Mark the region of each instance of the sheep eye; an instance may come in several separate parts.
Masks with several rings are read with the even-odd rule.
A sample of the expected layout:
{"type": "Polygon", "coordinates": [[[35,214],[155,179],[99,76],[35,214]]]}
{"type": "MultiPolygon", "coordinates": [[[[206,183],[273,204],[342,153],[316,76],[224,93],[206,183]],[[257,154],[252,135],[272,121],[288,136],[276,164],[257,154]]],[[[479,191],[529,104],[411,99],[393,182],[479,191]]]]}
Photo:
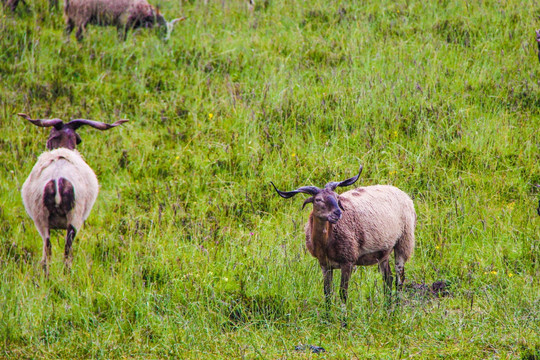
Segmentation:
{"type": "Polygon", "coordinates": [[[324,202],[323,201],[322,199],[315,199],[315,202],[320,203],[324,202]]]}

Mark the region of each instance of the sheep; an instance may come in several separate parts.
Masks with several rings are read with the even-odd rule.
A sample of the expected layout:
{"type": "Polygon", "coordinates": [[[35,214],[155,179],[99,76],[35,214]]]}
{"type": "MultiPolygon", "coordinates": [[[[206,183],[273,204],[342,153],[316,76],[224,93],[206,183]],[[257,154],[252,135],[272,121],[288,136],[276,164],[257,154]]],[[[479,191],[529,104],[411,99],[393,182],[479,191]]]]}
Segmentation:
{"type": "Polygon", "coordinates": [[[302,208],[309,203],[313,203],[313,209],[305,226],[306,246],[311,255],[318,259],[324,278],[324,292],[328,309],[331,302],[333,269],[341,269],[340,299],[345,307],[347,299],[347,292],[351,273],[355,265],[378,265],[385,283],[385,293],[391,293],[393,279],[389,263],[389,256],[394,250],[397,277],[396,288],[400,292],[405,277],[404,264],[411,257],[415,243],[414,233],[416,224],[416,215],[413,202],[407,194],[395,187],[386,185],[377,185],[357,188],[338,195],[334,191],[337,187],[350,186],[358,180],[363,168],[361,165],[358,175],[340,182],[328,182],[323,189],[313,186],[305,186],[289,192],[281,191],[271,182],[277,193],[284,198],[289,198],[299,193],[312,195],[304,201],[302,208]]]}
{"type": "Polygon", "coordinates": [[[19,115],[39,127],[52,127],[47,143],[48,151],[40,155],[30,174],[22,186],[21,192],[24,205],[27,212],[32,219],[43,240],[43,254],[41,262],[46,278],[49,274],[49,259],[51,255],[50,229],[66,229],[67,233],[65,238],[64,261],[67,268],[71,268],[72,258],[72,244],[76,234],[89,215],[98,194],[98,181],[96,176],[75,148],[82,140],[76,131],[81,126],[88,125],[100,130],[106,130],[128,121],[123,119],[111,124],[82,119],[73,120],[65,124],[59,119],[31,119],[28,115],[21,113],[19,115]]]}
{"type": "Polygon", "coordinates": [[[178,18],[171,21],[167,22],[162,14],[146,0],[65,0],[64,14],[66,21],[66,33],[68,37],[76,26],[77,31],[75,35],[78,41],[82,40],[85,29],[88,24],[93,24],[101,26],[116,26],[120,36],[125,40],[129,29],[141,28],[151,28],[156,24],[164,27],[166,31],[165,40],[168,40],[175,24],[180,21],[185,20],[185,17],[178,18]]]}

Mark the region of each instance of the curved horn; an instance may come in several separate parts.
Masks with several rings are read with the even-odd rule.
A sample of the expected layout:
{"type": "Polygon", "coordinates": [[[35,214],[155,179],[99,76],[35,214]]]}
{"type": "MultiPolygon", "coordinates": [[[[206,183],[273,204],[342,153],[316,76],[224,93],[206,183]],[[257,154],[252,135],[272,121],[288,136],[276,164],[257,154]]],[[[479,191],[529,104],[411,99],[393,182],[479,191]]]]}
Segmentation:
{"type": "Polygon", "coordinates": [[[358,175],[340,182],[330,182],[325,185],[325,188],[330,188],[332,191],[339,187],[349,186],[355,183],[358,179],[363,169],[363,165],[360,165],[360,167],[358,175]]]}
{"type": "Polygon", "coordinates": [[[24,118],[30,122],[37,126],[44,127],[49,127],[53,126],[58,130],[62,129],[64,125],[62,120],[57,118],[51,119],[32,119],[26,114],[22,113],[18,113],[18,116],[24,118]]]}
{"type": "Polygon", "coordinates": [[[304,193],[312,195],[315,195],[321,191],[322,190],[318,188],[313,186],[307,186],[301,187],[295,190],[287,192],[284,192],[277,189],[273,182],[270,182],[273,186],[276,191],[281,197],[285,198],[289,198],[297,194],[298,193],[304,193]]]}
{"type": "Polygon", "coordinates": [[[166,33],[164,39],[165,40],[169,40],[171,34],[175,24],[186,19],[185,17],[177,18],[170,21],[166,21],[162,16],[164,22],[159,24],[162,26],[165,26],[166,28],[166,33]]]}
{"type": "Polygon", "coordinates": [[[117,126],[128,121],[127,119],[123,119],[119,120],[112,124],[108,124],[91,120],[83,119],[75,119],[64,125],[68,127],[69,127],[74,130],[75,130],[84,125],[88,125],[100,130],[107,130],[109,129],[117,126]]]}
{"type": "Polygon", "coordinates": [[[170,21],[169,23],[172,27],[173,26],[178,22],[180,22],[186,20],[186,17],[183,16],[179,18],[176,18],[170,21]]]}

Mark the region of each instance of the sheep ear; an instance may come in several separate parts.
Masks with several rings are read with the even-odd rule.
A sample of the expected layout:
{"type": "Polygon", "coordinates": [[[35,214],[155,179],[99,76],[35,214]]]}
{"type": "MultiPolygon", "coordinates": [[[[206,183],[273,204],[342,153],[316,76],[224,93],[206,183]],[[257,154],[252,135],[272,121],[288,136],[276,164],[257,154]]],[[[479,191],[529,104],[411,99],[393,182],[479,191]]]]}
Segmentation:
{"type": "Polygon", "coordinates": [[[314,202],[314,198],[313,196],[308,198],[303,202],[302,209],[304,209],[304,208],[308,203],[312,203],[314,202]]]}

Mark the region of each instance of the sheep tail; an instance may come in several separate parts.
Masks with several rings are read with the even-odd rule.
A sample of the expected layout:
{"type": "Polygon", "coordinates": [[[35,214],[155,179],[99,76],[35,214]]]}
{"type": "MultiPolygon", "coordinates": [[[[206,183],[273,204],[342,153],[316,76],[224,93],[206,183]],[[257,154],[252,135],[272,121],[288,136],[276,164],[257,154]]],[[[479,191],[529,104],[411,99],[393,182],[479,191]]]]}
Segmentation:
{"type": "Polygon", "coordinates": [[[58,207],[61,203],[61,199],[60,192],[58,188],[58,182],[53,180],[55,187],[55,194],[54,198],[55,202],[55,206],[58,207]]]}
{"type": "Polygon", "coordinates": [[[73,209],[75,201],[75,194],[73,184],[63,177],[61,177],[56,180],[52,179],[44,186],[43,201],[45,206],[49,211],[49,213],[58,216],[65,216],[73,209]]]}

